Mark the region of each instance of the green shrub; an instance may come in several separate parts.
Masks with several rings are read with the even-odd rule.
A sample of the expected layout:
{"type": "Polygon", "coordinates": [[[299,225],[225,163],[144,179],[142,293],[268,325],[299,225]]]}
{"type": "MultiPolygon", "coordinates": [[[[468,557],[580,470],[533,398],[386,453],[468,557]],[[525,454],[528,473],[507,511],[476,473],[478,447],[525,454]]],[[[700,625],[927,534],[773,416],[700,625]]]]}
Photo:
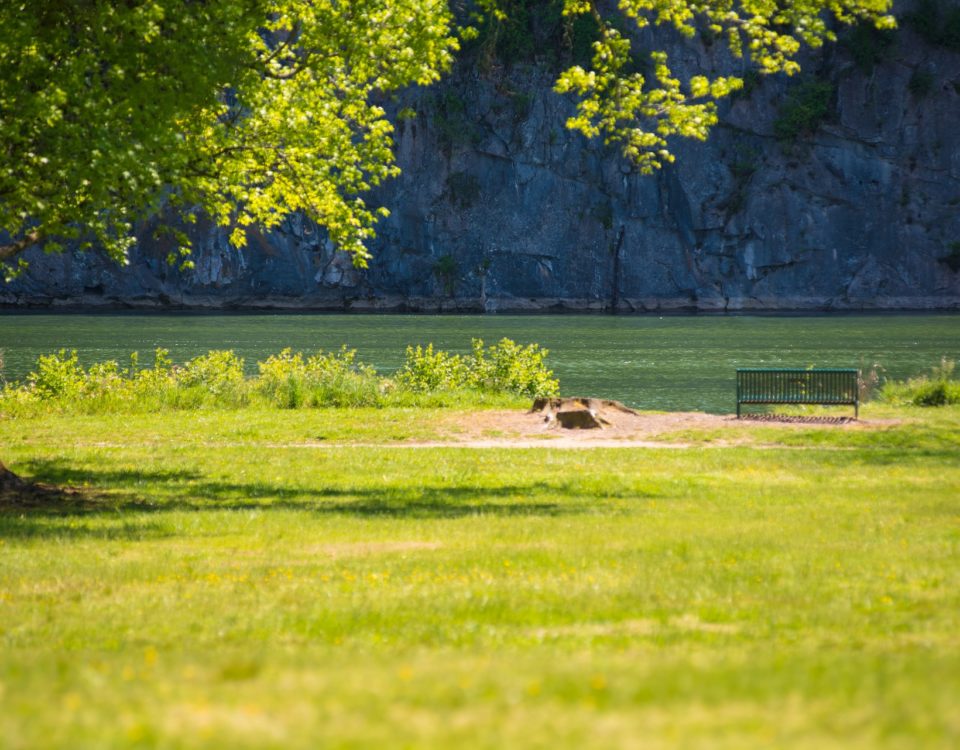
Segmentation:
{"type": "Polygon", "coordinates": [[[396,375],[396,382],[399,387],[415,392],[447,391],[469,387],[469,368],[461,356],[442,351],[434,351],[432,343],[425,346],[407,347],[405,361],[396,375]]]}
{"type": "Polygon", "coordinates": [[[960,383],[954,385],[944,381],[930,381],[921,384],[917,387],[913,399],[913,404],[920,406],[941,406],[953,403],[960,403],[960,383]]]}
{"type": "Polygon", "coordinates": [[[247,402],[247,390],[243,370],[243,361],[231,350],[214,350],[190,360],[181,368],[176,368],[171,371],[175,378],[177,387],[173,393],[178,406],[183,399],[185,404],[180,408],[196,408],[209,402],[230,406],[240,406],[247,402]]]}
{"type": "Polygon", "coordinates": [[[919,406],[940,406],[960,403],[960,381],[953,379],[956,363],[943,356],[939,366],[934,366],[931,370],[931,376],[923,375],[903,381],[892,381],[885,383],[881,391],[881,398],[889,403],[919,406]]]}
{"type": "Polygon", "coordinates": [[[357,352],[343,346],[339,352],[326,354],[320,352],[310,357],[306,363],[308,393],[307,404],[314,407],[323,406],[343,407],[356,406],[380,406],[385,385],[372,366],[356,361],[357,352]]]}
{"type": "Polygon", "coordinates": [[[487,68],[495,61],[507,66],[538,62],[555,69],[562,65],[572,64],[588,66],[594,53],[593,44],[600,39],[600,28],[591,13],[563,15],[564,0],[500,0],[497,5],[504,15],[487,14],[479,26],[477,39],[465,45],[465,53],[479,55],[481,69],[487,68]]]}
{"type": "Polygon", "coordinates": [[[447,391],[466,389],[487,393],[508,393],[531,397],[555,395],[559,390],[559,384],[544,364],[548,351],[535,344],[523,346],[505,338],[497,344],[484,349],[484,342],[479,339],[472,339],[472,354],[467,357],[434,350],[431,343],[425,348],[420,346],[407,348],[405,363],[398,373],[396,380],[399,387],[416,392],[447,391]]]}
{"type": "Polygon", "coordinates": [[[928,71],[918,69],[914,70],[908,83],[908,88],[911,94],[918,99],[923,98],[929,94],[933,89],[935,81],[933,74],[928,71]]]}
{"type": "Polygon", "coordinates": [[[41,400],[68,399],[79,396],[83,385],[85,376],[82,368],[79,364],[77,352],[73,350],[68,354],[65,349],[61,349],[58,353],[39,356],[37,363],[37,370],[28,374],[28,384],[41,400]]]}
{"type": "Polygon", "coordinates": [[[190,360],[180,369],[176,371],[177,380],[182,385],[188,387],[199,386],[214,394],[220,394],[228,392],[238,387],[243,381],[243,360],[238,358],[232,350],[214,350],[190,360]]]}
{"type": "Polygon", "coordinates": [[[468,209],[477,203],[481,193],[480,181],[472,174],[461,171],[450,175],[446,181],[451,203],[456,207],[462,209],[468,209]]]}
{"type": "Polygon", "coordinates": [[[114,360],[94,364],[85,372],[78,406],[84,411],[90,413],[119,410],[137,401],[137,389],[134,380],[137,360],[135,355],[131,358],[132,362],[130,369],[124,369],[114,360]]]}
{"type": "Polygon", "coordinates": [[[138,404],[145,410],[156,410],[164,406],[172,405],[174,401],[174,393],[178,387],[173,363],[169,356],[169,351],[162,348],[157,348],[154,353],[154,363],[153,368],[137,369],[139,362],[135,362],[131,365],[136,372],[133,384],[138,404]]]}
{"type": "Polygon", "coordinates": [[[471,386],[482,391],[515,393],[519,395],[532,397],[556,395],[559,391],[559,382],[553,378],[553,373],[546,368],[544,361],[549,351],[534,343],[524,347],[504,337],[498,344],[490,346],[485,352],[483,341],[477,338],[472,341],[473,351],[472,360],[469,364],[471,386]]]}
{"type": "Polygon", "coordinates": [[[306,405],[313,407],[377,407],[385,405],[384,396],[387,382],[374,376],[365,376],[359,373],[345,373],[338,376],[312,384],[307,394],[306,405]]]}
{"type": "Polygon", "coordinates": [[[800,137],[813,134],[830,113],[834,87],[830,82],[817,79],[809,79],[794,87],[788,94],[786,100],[781,107],[777,118],[774,123],[774,132],[777,138],[783,141],[794,141],[800,137]]]}
{"type": "Polygon", "coordinates": [[[756,90],[762,85],[763,77],[761,73],[754,68],[748,68],[743,75],[743,85],[741,89],[733,91],[731,94],[732,99],[742,98],[749,99],[756,90]]]}
{"type": "Polygon", "coordinates": [[[95,413],[103,411],[114,411],[148,404],[147,408],[157,408],[173,383],[165,350],[157,350],[157,370],[140,369],[137,352],[131,355],[129,368],[122,368],[114,359],[94,364],[86,371],[82,369],[76,351],[61,350],[54,354],[38,357],[36,370],[28,375],[25,384],[7,384],[0,394],[0,407],[6,413],[25,413],[43,404],[57,409],[95,413]]]}
{"type": "Polygon", "coordinates": [[[842,37],[841,43],[850,53],[855,62],[862,72],[869,74],[877,64],[881,62],[887,57],[895,39],[895,34],[892,30],[878,29],[870,23],[862,23],[854,26],[842,37]]]}
{"type": "Polygon", "coordinates": [[[442,284],[445,294],[452,296],[455,290],[457,278],[459,271],[459,266],[452,254],[447,253],[437,259],[434,265],[433,270],[439,282],[442,284]]]}
{"type": "Polygon", "coordinates": [[[452,149],[472,145],[477,145],[483,138],[483,133],[481,128],[467,112],[465,100],[455,92],[449,91],[432,100],[430,107],[432,114],[432,121],[443,149],[448,152],[452,149]]]}
{"type": "Polygon", "coordinates": [[[945,47],[955,51],[960,51],[960,6],[950,0],[919,0],[912,11],[904,16],[906,23],[928,43],[945,47]]]}
{"type": "Polygon", "coordinates": [[[306,374],[302,353],[293,354],[291,348],[286,348],[276,355],[271,355],[266,361],[258,362],[259,374],[256,385],[257,391],[275,405],[281,408],[300,408],[304,401],[304,382],[306,374]]]}
{"type": "Polygon", "coordinates": [[[382,394],[381,381],[372,367],[356,361],[356,352],[344,346],[338,353],[327,353],[319,352],[305,360],[301,353],[294,353],[288,348],[258,364],[260,374],[255,383],[256,391],[274,405],[283,408],[338,406],[375,406],[380,404],[382,394]]]}
{"type": "Polygon", "coordinates": [[[511,396],[548,395],[557,392],[558,384],[543,362],[547,352],[534,344],[524,347],[506,339],[484,350],[482,340],[473,341],[473,354],[465,357],[427,347],[408,347],[406,361],[394,380],[379,376],[373,367],[357,361],[356,351],[343,347],[339,352],[320,352],[307,357],[288,348],[258,363],[259,375],[245,379],[242,360],[233,351],[211,351],[179,366],[173,364],[166,349],[156,349],[153,367],[141,367],[136,352],[125,369],[113,360],[97,363],[84,370],[74,350],[39,357],[36,369],[23,384],[6,384],[0,391],[0,415],[27,416],[50,409],[84,413],[160,411],[166,409],[237,408],[253,401],[281,408],[387,406],[469,406],[479,404],[506,404],[511,396]]]}

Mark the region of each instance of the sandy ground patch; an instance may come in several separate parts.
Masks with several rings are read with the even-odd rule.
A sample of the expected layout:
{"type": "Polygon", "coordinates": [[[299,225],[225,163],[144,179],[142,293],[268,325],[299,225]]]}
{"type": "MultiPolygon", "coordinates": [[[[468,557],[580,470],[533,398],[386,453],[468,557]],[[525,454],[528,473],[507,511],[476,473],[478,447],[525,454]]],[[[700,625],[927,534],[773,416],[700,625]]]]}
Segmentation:
{"type": "Polygon", "coordinates": [[[434,446],[517,447],[688,447],[693,443],[688,433],[710,433],[711,443],[718,446],[753,443],[767,426],[790,429],[833,429],[854,430],[875,429],[896,424],[898,420],[855,420],[845,417],[773,417],[764,414],[754,418],[737,419],[736,415],[719,415],[696,412],[643,413],[607,415],[612,423],[601,429],[564,429],[546,421],[541,413],[499,410],[452,416],[444,425],[443,439],[426,441],[406,441],[404,445],[434,446]]]}

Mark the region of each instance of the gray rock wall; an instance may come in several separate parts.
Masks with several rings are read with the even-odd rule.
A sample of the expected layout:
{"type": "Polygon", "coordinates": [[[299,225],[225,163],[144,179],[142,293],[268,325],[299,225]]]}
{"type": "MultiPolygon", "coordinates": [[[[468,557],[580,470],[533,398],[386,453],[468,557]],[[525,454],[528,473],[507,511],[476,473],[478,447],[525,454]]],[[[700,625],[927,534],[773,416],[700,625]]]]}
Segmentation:
{"type": "MultiPolygon", "coordinates": [[[[848,47],[839,44],[807,57],[804,73],[834,85],[829,114],[813,133],[785,141],[775,137],[775,121],[801,80],[763,78],[722,107],[721,124],[706,143],[676,143],[677,163],[654,176],[639,176],[611,149],[565,130],[572,102],[551,92],[553,74],[536,64],[489,70],[482,75],[465,62],[440,86],[410,93],[406,102],[419,116],[398,124],[396,138],[402,176],[378,190],[373,199],[391,210],[371,248],[374,258],[367,270],[357,270],[309,223],[295,218],[270,234],[253,236],[244,251],[230,249],[223,232],[207,225],[194,228],[196,269],[183,272],[165,265],[169,244],[151,238],[152,225],[144,225],[129,267],[123,269],[94,253],[30,254],[31,268],[21,279],[0,288],[0,304],[431,310],[618,310],[960,309],[960,54],[925,43],[905,27],[875,66],[856,65],[848,47]]],[[[672,61],[682,74],[743,68],[716,46],[667,38],[672,61]]]]}

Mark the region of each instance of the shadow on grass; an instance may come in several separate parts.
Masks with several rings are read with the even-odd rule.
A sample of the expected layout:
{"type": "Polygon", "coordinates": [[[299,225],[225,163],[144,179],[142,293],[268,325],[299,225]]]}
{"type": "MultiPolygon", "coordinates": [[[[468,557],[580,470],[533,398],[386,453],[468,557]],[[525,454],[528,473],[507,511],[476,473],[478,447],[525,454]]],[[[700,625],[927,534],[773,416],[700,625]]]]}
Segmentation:
{"type": "MultiPolygon", "coordinates": [[[[206,479],[198,471],[141,471],[79,468],[56,460],[35,460],[22,465],[36,482],[65,489],[42,497],[42,501],[19,504],[0,503],[0,537],[49,537],[121,539],[138,540],[170,535],[160,524],[141,519],[131,523],[131,515],[182,512],[265,510],[289,511],[313,515],[348,515],[371,518],[452,519],[474,516],[518,517],[554,516],[590,513],[597,496],[570,483],[529,482],[483,488],[465,485],[382,487],[373,486],[307,487],[281,486],[253,479],[243,483],[206,479]]],[[[629,493],[633,499],[642,494],[634,490],[629,493]]]]}

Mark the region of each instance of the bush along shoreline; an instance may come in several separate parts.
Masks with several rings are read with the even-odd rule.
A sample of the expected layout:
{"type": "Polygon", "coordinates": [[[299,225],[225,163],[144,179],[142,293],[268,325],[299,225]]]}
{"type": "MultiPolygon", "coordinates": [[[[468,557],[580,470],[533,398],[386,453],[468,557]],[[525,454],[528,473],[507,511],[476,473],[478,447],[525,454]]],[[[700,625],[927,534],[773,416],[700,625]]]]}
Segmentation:
{"type": "Polygon", "coordinates": [[[214,350],[179,365],[172,362],[166,349],[156,349],[152,367],[142,366],[135,351],[124,368],[115,359],[83,367],[75,350],[40,356],[34,369],[22,383],[7,384],[0,393],[0,414],[15,417],[53,410],[70,413],[182,410],[268,406],[287,409],[332,407],[443,406],[511,405],[522,399],[558,395],[559,383],[545,363],[548,351],[537,344],[521,345],[507,338],[486,348],[482,340],[473,338],[471,355],[459,355],[433,349],[433,345],[408,347],[403,365],[392,377],[381,376],[373,367],[358,360],[356,351],[345,346],[338,351],[305,355],[288,348],[257,363],[258,375],[251,377],[244,376],[244,360],[231,350],[214,350]]]}
{"type": "Polygon", "coordinates": [[[960,380],[955,379],[956,362],[943,356],[939,365],[932,367],[930,375],[922,375],[903,381],[889,381],[884,384],[880,392],[881,400],[894,405],[937,406],[960,404],[960,380]]]}

